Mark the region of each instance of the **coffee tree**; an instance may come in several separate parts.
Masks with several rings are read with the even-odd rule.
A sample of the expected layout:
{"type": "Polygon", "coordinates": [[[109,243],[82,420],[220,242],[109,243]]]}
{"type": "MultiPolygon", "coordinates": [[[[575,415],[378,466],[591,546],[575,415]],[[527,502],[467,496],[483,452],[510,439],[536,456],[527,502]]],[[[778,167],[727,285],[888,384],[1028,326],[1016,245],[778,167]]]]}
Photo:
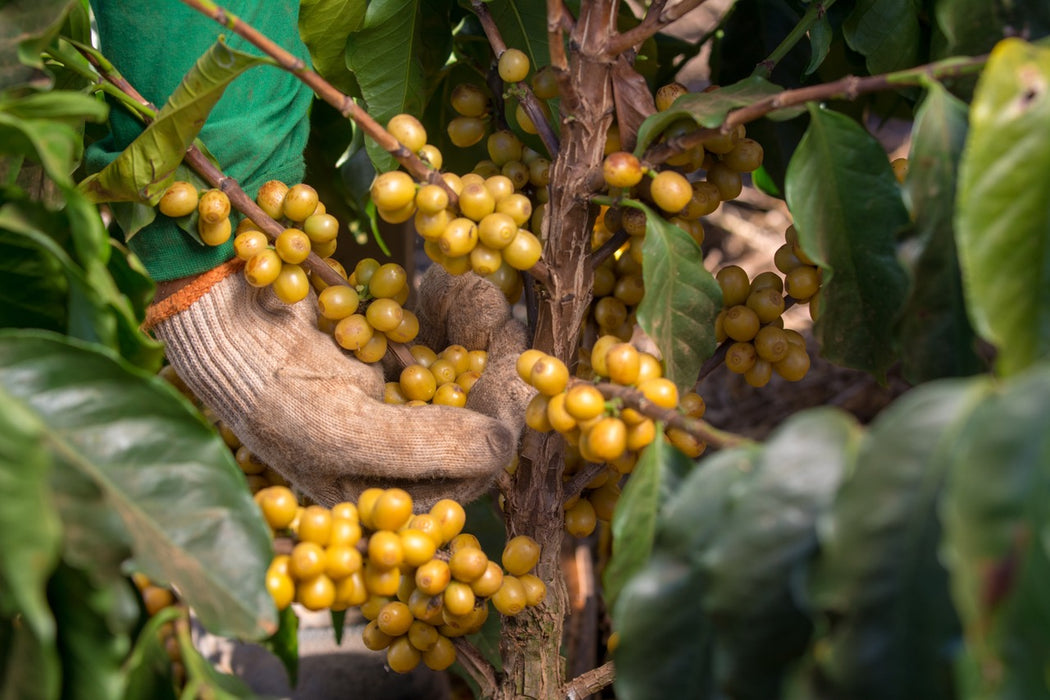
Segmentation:
{"type": "Polygon", "coordinates": [[[365,645],[384,652],[391,670],[456,667],[484,697],[581,697],[611,686],[617,697],[1047,697],[1048,460],[1050,175],[1050,15],[1044,3],[742,0],[724,5],[695,42],[665,31],[699,12],[700,0],[572,3],[312,0],[301,5],[299,30],[313,57],[310,68],[211,1],[183,1],[255,47],[247,53],[218,40],[166,105],[149,105],[91,45],[86,2],[45,0],[1,5],[0,90],[2,325],[0,332],[0,617],[0,687],[4,697],[250,697],[245,685],[214,670],[193,648],[186,609],[210,632],[268,644],[295,673],[295,608],[365,613],[365,645]],[[421,513],[400,489],[380,485],[330,509],[305,503],[164,373],[161,346],[140,330],[154,287],[133,255],[106,232],[100,206],[128,233],[169,215],[206,246],[233,238],[250,280],[289,303],[319,303],[322,321],[348,354],[399,366],[386,400],[459,403],[486,362],[467,348],[415,347],[404,269],[335,249],[335,230],[401,224],[448,273],[488,277],[527,317],[532,347],[518,359],[518,373],[533,389],[519,459],[494,481],[492,503],[505,525],[507,547],[484,552],[460,504],[446,500],[421,513]],[[291,70],[318,94],[315,137],[326,144],[312,183],[273,183],[267,193],[243,193],[195,136],[227,84],[246,71],[291,70]],[[813,408],[788,418],[760,443],[708,425],[697,383],[713,371],[737,372],[758,392],[774,375],[795,382],[811,365],[805,340],[780,317],[793,304],[809,304],[820,356],[885,380],[892,372],[913,387],[866,426],[838,408],[813,408]],[[793,220],[768,272],[705,265],[704,219],[748,186],[782,199],[793,220]],[[589,654],[565,639],[570,607],[560,555],[566,540],[608,533],[588,541],[608,554],[594,580],[610,631],[589,654]],[[90,177],[77,167],[110,108],[129,110],[147,129],[113,165],[90,177]],[[890,117],[911,125],[909,156],[892,162],[869,129],[890,117]],[[679,68],[707,47],[711,86],[676,83],[679,68]],[[317,191],[336,197],[342,225],[318,204],[317,191]]]}

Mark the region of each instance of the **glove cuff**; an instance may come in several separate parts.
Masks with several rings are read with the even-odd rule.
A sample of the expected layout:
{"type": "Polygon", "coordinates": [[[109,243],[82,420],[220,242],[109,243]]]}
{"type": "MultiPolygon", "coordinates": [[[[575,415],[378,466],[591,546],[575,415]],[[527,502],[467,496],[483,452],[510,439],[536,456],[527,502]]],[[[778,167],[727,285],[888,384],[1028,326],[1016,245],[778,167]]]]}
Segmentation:
{"type": "Polygon", "coordinates": [[[142,325],[142,329],[147,332],[160,323],[187,309],[213,288],[216,284],[233,274],[237,274],[243,269],[245,262],[237,257],[192,278],[187,278],[188,282],[180,284],[175,280],[175,290],[165,295],[147,308],[145,320],[142,325]]]}

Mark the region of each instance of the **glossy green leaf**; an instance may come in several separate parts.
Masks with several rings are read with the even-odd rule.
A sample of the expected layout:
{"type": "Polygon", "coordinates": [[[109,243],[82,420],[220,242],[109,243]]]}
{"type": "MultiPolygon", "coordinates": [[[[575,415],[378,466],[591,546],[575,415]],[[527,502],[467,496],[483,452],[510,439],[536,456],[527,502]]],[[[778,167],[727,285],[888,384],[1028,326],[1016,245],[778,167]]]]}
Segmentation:
{"type": "Polygon", "coordinates": [[[939,35],[934,37],[934,46],[937,58],[959,55],[978,55],[988,52],[1002,37],[1011,35],[1015,28],[1023,27],[1021,35],[1033,38],[1045,37],[1050,30],[1050,6],[1042,0],[1018,0],[1007,4],[989,2],[985,0],[934,0],[933,13],[939,35]]]}
{"type": "Polygon", "coordinates": [[[892,327],[906,294],[906,275],[896,257],[895,236],[909,221],[899,190],[881,145],[849,117],[817,107],[810,107],[811,122],[787,169],[786,197],[804,252],[823,269],[819,317],[813,329],[825,358],[843,365],[868,371],[881,378],[894,359],[892,327]]]}
{"type": "Polygon", "coordinates": [[[80,134],[73,128],[63,123],[44,120],[27,120],[5,111],[0,111],[0,153],[10,156],[24,156],[41,164],[46,172],[59,184],[70,184],[69,174],[80,158],[82,146],[80,134]]]}
{"type": "Polygon", "coordinates": [[[226,445],[180,396],[160,379],[141,372],[98,348],[37,331],[0,332],[0,386],[47,425],[46,447],[57,464],[93,487],[105,498],[96,504],[69,501],[68,508],[102,509],[122,519],[134,557],[133,567],[158,582],[174,584],[208,629],[215,633],[257,640],[276,631],[276,615],[263,579],[272,551],[269,534],[226,445]]]}
{"type": "MultiPolygon", "coordinates": [[[[107,267],[111,249],[109,239],[94,206],[87,203],[76,191],[67,190],[65,208],[54,212],[38,202],[13,199],[0,208],[0,269],[10,273],[9,284],[0,293],[0,327],[33,327],[63,331],[74,337],[104,344],[120,352],[127,359],[144,368],[155,370],[160,365],[162,346],[140,330],[141,317],[136,314],[130,299],[121,293],[107,267]]],[[[137,294],[144,293],[141,277],[137,294]]]]}
{"type": "Polygon", "coordinates": [[[830,505],[859,437],[859,429],[847,414],[828,408],[800,413],[779,426],[756,455],[750,475],[734,490],[717,534],[703,552],[699,564],[704,574],[703,609],[717,630],[718,685],[740,698],[776,697],[788,664],[805,650],[813,626],[798,599],[795,583],[803,576],[818,547],[816,521],[830,505]]]}
{"type": "Polygon", "coordinates": [[[367,2],[363,0],[304,0],[300,3],[299,18],[299,33],[309,50],[314,69],[330,83],[345,93],[352,94],[356,91],[356,83],[346,64],[346,45],[349,35],[359,29],[364,21],[367,2]]]}
{"type": "Polygon", "coordinates": [[[820,67],[827,55],[833,38],[834,32],[826,15],[822,13],[811,27],[808,33],[811,52],[810,61],[805,70],[805,75],[811,75],[820,67]]]}
{"type": "Polygon", "coordinates": [[[921,62],[920,47],[922,35],[919,18],[921,7],[915,0],[859,0],[843,25],[843,34],[850,48],[864,56],[869,73],[876,74],[911,67],[921,62]]]}
{"type": "MultiPolygon", "coordinates": [[[[647,118],[639,129],[635,154],[640,155],[652,144],[667,127],[680,119],[692,118],[699,126],[713,128],[721,125],[730,111],[758,102],[781,92],[782,88],[758,76],[744,79],[711,92],[688,93],[678,98],[672,107],[647,118]]],[[[779,111],[776,116],[783,118],[793,117],[801,112],[797,109],[779,111]]]]}
{"type": "Polygon", "coordinates": [[[54,656],[55,622],[45,595],[46,582],[57,564],[60,550],[61,526],[49,488],[51,459],[43,445],[44,424],[31,412],[0,387],[0,432],[5,437],[0,443],[0,493],[4,493],[5,505],[0,511],[0,617],[9,620],[18,615],[21,623],[47,652],[54,656]]]}
{"type": "Polygon", "coordinates": [[[34,3],[6,2],[0,5],[0,91],[32,82],[42,87],[49,83],[40,53],[51,41],[60,29],[71,6],[75,4],[76,0],[43,0],[34,3]]]}
{"type": "Polygon", "coordinates": [[[646,213],[646,233],[643,244],[643,277],[646,293],[637,310],[638,323],[652,339],[663,354],[664,375],[674,382],[684,392],[696,382],[700,366],[715,351],[714,320],[722,307],[721,290],[711,273],[704,267],[702,250],[691,236],[641,203],[624,199],[624,205],[640,209],[646,213]]]}
{"type": "Polygon", "coordinates": [[[126,662],[127,673],[124,700],[176,700],[175,688],[171,674],[171,662],[163,645],[160,632],[162,627],[170,623],[184,613],[176,607],[170,607],[161,610],[149,618],[140,631],[134,647],[126,662]]]}
{"type": "MultiPolygon", "coordinates": [[[[400,113],[423,114],[427,69],[424,65],[422,55],[424,3],[413,0],[377,0],[369,3],[363,25],[358,31],[350,34],[346,49],[346,65],[354,73],[369,114],[384,126],[392,116],[400,113]]],[[[397,167],[397,161],[370,139],[366,139],[366,149],[380,173],[397,167]]]]}
{"type": "Polygon", "coordinates": [[[119,614],[116,608],[133,594],[133,587],[122,579],[123,589],[96,584],[86,572],[64,566],[59,568],[49,585],[49,598],[60,624],[58,631],[58,640],[61,653],[63,697],[72,700],[91,700],[120,697],[124,684],[123,663],[131,648],[130,630],[134,619],[121,621],[122,624],[111,624],[119,614]]]}
{"type": "Polygon", "coordinates": [[[821,521],[821,551],[810,580],[812,606],[831,622],[819,644],[823,651],[815,661],[821,684],[837,697],[881,699],[888,697],[955,698],[951,681],[952,649],[960,644],[960,628],[948,594],[948,576],[938,557],[941,529],[938,510],[946,474],[934,455],[944,446],[948,427],[973,405],[972,382],[958,381],[925,385],[907,394],[878,417],[860,447],[830,511],[821,521]]]}
{"type": "Polygon", "coordinates": [[[174,174],[188,147],[194,142],[210,111],[221,97],[229,83],[248,69],[258,65],[272,63],[272,59],[253,55],[232,49],[220,40],[201,56],[154,119],[130,145],[106,167],[80,182],[80,188],[93,202],[140,201],[155,205],[174,178],[174,174]]]}
{"type": "MultiPolygon", "coordinates": [[[[604,602],[609,608],[613,608],[620,591],[627,580],[644,566],[652,552],[656,534],[657,519],[662,505],[677,488],[681,480],[693,463],[682,453],[664,440],[656,440],[643,450],[617,504],[611,525],[613,540],[613,551],[602,578],[604,602]]],[[[663,428],[658,425],[657,434],[661,433],[663,428]]]]}
{"type": "Polygon", "coordinates": [[[954,217],[957,173],[967,129],[967,107],[938,83],[932,83],[918,111],[913,129],[908,176],[905,186],[912,213],[916,238],[908,244],[913,258],[911,291],[903,311],[898,330],[901,341],[902,372],[909,381],[917,383],[942,377],[975,374],[984,368],[976,350],[976,337],[967,315],[955,241],[954,217]]]}
{"type": "Polygon", "coordinates": [[[613,656],[616,667],[614,686],[616,697],[622,700],[665,700],[669,698],[714,699],[712,658],[713,630],[701,609],[698,593],[702,582],[700,573],[682,560],[666,555],[658,555],[648,566],[626,584],[621,593],[614,617],[614,628],[620,635],[621,641],[613,656]]]}
{"type": "Polygon", "coordinates": [[[1050,528],[1050,502],[1044,497],[1050,487],[1050,433],[1046,429],[1046,417],[1050,411],[1050,366],[1043,362],[1001,384],[990,386],[964,422],[951,434],[950,468],[944,505],[944,555],[950,572],[953,598],[965,628],[968,643],[961,671],[980,687],[974,698],[1050,698],[1046,669],[1050,659],[1050,594],[1045,583],[1050,574],[1050,547],[1046,538],[1050,528]]]}
{"type": "Polygon", "coordinates": [[[959,186],[955,224],[967,303],[977,333],[998,347],[997,367],[1003,374],[1014,374],[1050,352],[1050,211],[1045,204],[1050,198],[1050,141],[1046,137],[1046,125],[1050,119],[1050,50],[1013,39],[1001,42],[993,52],[978,83],[970,113],[970,128],[960,167],[959,186]]]}

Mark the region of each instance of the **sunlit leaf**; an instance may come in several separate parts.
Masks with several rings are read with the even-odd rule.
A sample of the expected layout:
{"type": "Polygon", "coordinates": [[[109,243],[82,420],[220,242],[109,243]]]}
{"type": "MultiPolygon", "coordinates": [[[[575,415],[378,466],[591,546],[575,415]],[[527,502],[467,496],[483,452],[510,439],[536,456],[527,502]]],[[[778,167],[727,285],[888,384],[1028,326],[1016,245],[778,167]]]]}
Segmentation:
{"type": "Polygon", "coordinates": [[[906,294],[906,275],[896,257],[895,237],[909,220],[882,146],[853,120],[841,114],[815,107],[810,109],[811,122],[787,169],[786,197],[804,252],[823,269],[819,317],[814,327],[824,357],[836,363],[871,372],[881,378],[895,358],[891,329],[906,294]]]}
{"type": "Polygon", "coordinates": [[[643,245],[643,277],[646,293],[637,310],[638,323],[653,340],[663,355],[664,375],[673,381],[684,392],[696,382],[701,364],[715,352],[714,321],[722,307],[721,290],[711,273],[703,266],[703,252],[691,236],[641,203],[625,199],[624,205],[642,209],[646,214],[646,233],[643,245]]]}
{"type": "Polygon", "coordinates": [[[1050,276],[1046,261],[1050,253],[1050,209],[1045,205],[1050,198],[1050,145],[1045,128],[1050,118],[1050,50],[1015,39],[1002,41],[993,52],[978,84],[970,111],[970,129],[961,161],[955,225],[967,304],[977,333],[998,347],[997,367],[1005,374],[1013,374],[1050,353],[1050,276]]]}

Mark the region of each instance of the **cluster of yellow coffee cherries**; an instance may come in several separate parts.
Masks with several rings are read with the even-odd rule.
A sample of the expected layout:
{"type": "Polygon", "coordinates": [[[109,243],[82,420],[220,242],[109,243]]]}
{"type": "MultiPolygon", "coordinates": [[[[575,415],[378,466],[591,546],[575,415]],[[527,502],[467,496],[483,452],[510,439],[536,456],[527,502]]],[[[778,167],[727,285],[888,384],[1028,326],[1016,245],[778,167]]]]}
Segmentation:
{"type": "MultiPolygon", "coordinates": [[[[701,418],[706,408],[702,398],[693,391],[681,396],[676,385],[664,376],[658,359],[613,335],[603,335],[593,344],[588,361],[577,368],[584,376],[571,380],[568,368],[561,360],[535,349],[526,350],[518,359],[517,370],[520,377],[538,390],[526,409],[526,425],[540,432],[556,431],[564,436],[569,446],[565,478],[571,479],[584,463],[605,464],[606,468],[588,483],[579,497],[573,495],[566,504],[566,529],[571,534],[582,537],[591,533],[599,520],[609,521],[619,496],[621,479],[633,471],[639,452],[657,438],[656,421],[634,408],[622,406],[622,401],[608,400],[601,390],[601,382],[637,390],[639,396],[661,409],[678,410],[692,418],[701,418]]],[[[707,445],[680,428],[666,427],[662,437],[690,457],[699,457],[707,445]]]]}
{"type": "Polygon", "coordinates": [[[403,368],[397,381],[386,382],[384,397],[385,403],[412,405],[439,404],[461,407],[465,405],[468,394],[486,368],[488,360],[487,352],[482,350],[469,350],[462,345],[454,344],[437,353],[423,345],[414,345],[409,349],[415,361],[403,368]]]}
{"type": "MultiPolygon", "coordinates": [[[[406,172],[399,170],[382,173],[373,180],[370,192],[379,216],[389,222],[397,223],[412,219],[418,233],[424,240],[424,250],[430,259],[441,265],[453,275],[472,271],[483,277],[495,276],[500,280],[532,267],[540,259],[541,247],[539,239],[527,229],[533,217],[533,202],[519,190],[530,182],[526,168],[516,179],[499,172],[484,176],[476,172],[460,176],[450,173],[442,174],[443,184],[418,183],[406,172]]],[[[421,151],[426,139],[425,129],[413,116],[402,114],[386,126],[405,146],[415,152],[421,151]],[[411,130],[402,126],[411,123],[411,130]]],[[[489,137],[490,149],[495,165],[518,162],[522,155],[522,144],[512,132],[501,131],[489,137]],[[490,147],[494,144],[500,144],[497,150],[490,147]]]]}
{"type": "MultiPolygon", "coordinates": [[[[728,343],[724,362],[730,371],[742,375],[748,384],[755,387],[766,386],[774,372],[788,381],[799,381],[808,373],[810,362],[804,337],[795,330],[784,328],[782,315],[786,307],[783,279],[773,271],[762,272],[749,281],[746,271],[736,265],[727,265],[715,273],[723,295],[723,309],[716,318],[716,341],[728,343]]],[[[791,271],[812,272],[813,287],[819,287],[817,268],[799,263],[791,271]]],[[[817,290],[813,289],[803,301],[807,301],[817,290]]]]}
{"type": "Polygon", "coordinates": [[[365,645],[374,651],[385,650],[390,669],[405,674],[421,663],[437,671],[447,668],[457,659],[452,639],[479,631],[489,613],[489,602],[503,615],[516,615],[528,606],[540,605],[546,595],[546,584],[531,572],[539,560],[540,546],[528,536],[512,537],[506,544],[499,563],[488,559],[475,536],[461,532],[467,518],[461,505],[450,499],[439,500],[427,513],[413,514],[413,498],[400,488],[364,490],[356,502],[342,502],[329,509],[318,505],[300,506],[293,492],[285,487],[270,487],[255,494],[255,499],[275,535],[289,538],[292,546],[287,554],[277,554],[266,572],[266,586],[280,610],[296,602],[309,610],[341,610],[357,606],[369,621],[362,633],[365,645]]]}

